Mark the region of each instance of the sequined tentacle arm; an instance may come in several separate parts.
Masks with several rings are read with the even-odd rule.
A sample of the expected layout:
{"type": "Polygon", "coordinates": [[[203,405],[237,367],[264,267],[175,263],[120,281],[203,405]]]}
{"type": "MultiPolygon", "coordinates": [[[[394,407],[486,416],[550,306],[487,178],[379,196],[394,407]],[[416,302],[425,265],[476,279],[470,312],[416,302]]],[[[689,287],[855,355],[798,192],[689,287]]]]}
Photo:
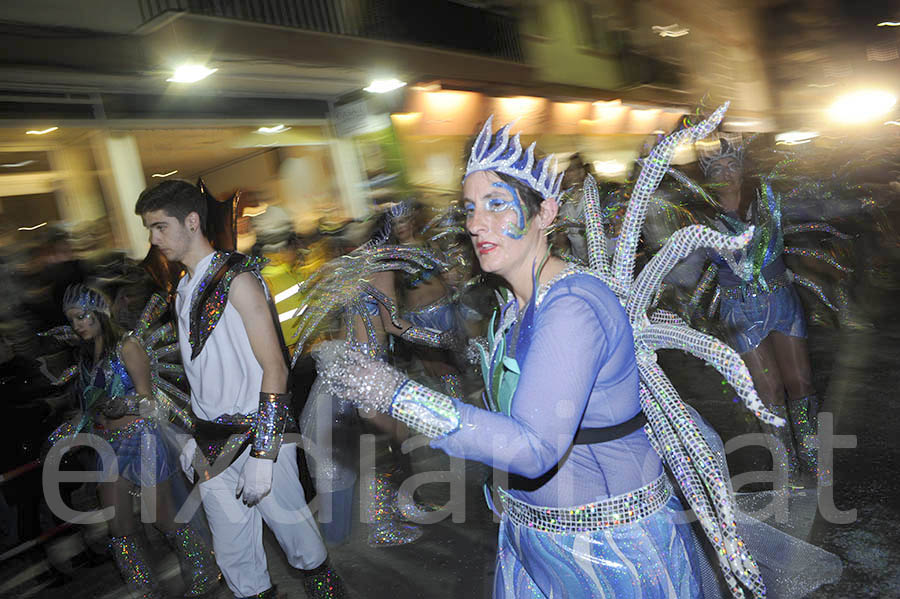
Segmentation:
{"type": "Polygon", "coordinates": [[[717,277],[718,267],[714,264],[710,264],[704,272],[694,292],[691,297],[690,302],[691,312],[695,311],[700,304],[703,296],[707,293],[714,283],[717,277]]]}
{"type": "Polygon", "coordinates": [[[714,294],[707,312],[707,316],[711,318],[716,314],[721,298],[722,291],[720,286],[716,286],[714,294]]]}
{"type": "Polygon", "coordinates": [[[440,438],[458,430],[460,417],[458,411],[451,398],[411,380],[407,380],[397,389],[391,402],[390,411],[391,416],[418,431],[432,438],[440,438]]]}
{"type": "Polygon", "coordinates": [[[794,273],[792,278],[793,282],[804,287],[814,293],[820,301],[824,303],[827,307],[836,312],[841,311],[835,304],[831,302],[820,285],[808,278],[798,275],[794,273]]]}
{"type": "Polygon", "coordinates": [[[822,250],[818,249],[793,247],[784,247],[784,254],[792,254],[819,260],[843,272],[853,272],[854,269],[843,265],[822,250]]]}
{"type": "Polygon", "coordinates": [[[254,431],[251,455],[252,457],[275,460],[280,449],[289,409],[291,393],[269,393],[261,392],[258,410],[254,420],[253,433],[254,431]]]}
{"type": "Polygon", "coordinates": [[[411,325],[401,334],[401,338],[408,342],[438,348],[448,348],[452,346],[454,338],[453,331],[442,331],[425,327],[411,325]]]}
{"type": "Polygon", "coordinates": [[[854,236],[843,233],[828,223],[822,222],[809,222],[785,226],[783,230],[783,235],[789,235],[808,232],[819,232],[829,234],[844,240],[852,238],[854,236]]]}

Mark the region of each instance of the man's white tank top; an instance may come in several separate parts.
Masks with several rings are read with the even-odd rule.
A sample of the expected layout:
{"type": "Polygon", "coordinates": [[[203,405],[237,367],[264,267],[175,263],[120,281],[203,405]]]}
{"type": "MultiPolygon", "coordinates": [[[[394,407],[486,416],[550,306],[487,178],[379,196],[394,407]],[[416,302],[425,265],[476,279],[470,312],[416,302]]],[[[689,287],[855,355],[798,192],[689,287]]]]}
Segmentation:
{"type": "Polygon", "coordinates": [[[178,342],[186,375],[191,388],[191,403],[194,413],[203,420],[212,420],[224,414],[249,414],[257,412],[263,372],[253,352],[242,319],[229,299],[222,315],[199,355],[192,360],[189,338],[191,301],[193,292],[212,261],[214,252],[199,261],[192,278],[188,273],[180,280],[177,290],[176,309],[178,316],[178,342]]]}

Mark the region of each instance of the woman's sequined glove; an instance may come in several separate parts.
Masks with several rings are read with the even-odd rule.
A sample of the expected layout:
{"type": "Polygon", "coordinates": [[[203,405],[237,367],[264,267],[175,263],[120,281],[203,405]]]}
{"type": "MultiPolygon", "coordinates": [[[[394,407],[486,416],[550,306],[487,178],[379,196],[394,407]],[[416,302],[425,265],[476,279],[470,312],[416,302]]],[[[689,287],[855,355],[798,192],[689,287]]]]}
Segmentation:
{"type": "Polygon", "coordinates": [[[363,409],[389,413],[392,400],[396,391],[407,379],[405,375],[383,362],[379,361],[351,348],[347,343],[340,341],[327,341],[314,346],[312,354],[316,361],[318,373],[333,395],[353,403],[363,409]]]}
{"type": "Polygon", "coordinates": [[[319,375],[332,394],[353,403],[363,410],[387,413],[416,430],[432,438],[439,438],[458,430],[460,425],[459,414],[452,398],[415,382],[390,366],[353,349],[345,342],[329,341],[317,345],[312,352],[317,362],[319,375]]]}

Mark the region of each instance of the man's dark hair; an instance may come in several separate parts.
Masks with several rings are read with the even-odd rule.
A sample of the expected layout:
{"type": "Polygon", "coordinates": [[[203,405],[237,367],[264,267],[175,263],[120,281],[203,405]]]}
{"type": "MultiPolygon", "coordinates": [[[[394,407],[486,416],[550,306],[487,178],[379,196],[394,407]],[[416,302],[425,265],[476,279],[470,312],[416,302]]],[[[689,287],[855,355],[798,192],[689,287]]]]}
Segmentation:
{"type": "Polygon", "coordinates": [[[169,216],[176,218],[182,223],[191,212],[195,212],[199,215],[201,232],[206,233],[207,229],[207,203],[205,197],[198,187],[186,181],[180,180],[167,180],[146,189],[141,193],[135,206],[135,214],[142,215],[148,212],[162,210],[169,216]]]}

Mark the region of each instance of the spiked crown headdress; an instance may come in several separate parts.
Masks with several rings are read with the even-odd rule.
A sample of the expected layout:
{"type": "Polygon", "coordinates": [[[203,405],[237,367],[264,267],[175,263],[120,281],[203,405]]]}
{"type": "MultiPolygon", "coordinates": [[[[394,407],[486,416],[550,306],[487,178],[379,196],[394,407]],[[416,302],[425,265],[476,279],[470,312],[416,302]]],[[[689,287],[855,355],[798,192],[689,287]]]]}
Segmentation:
{"type": "Polygon", "coordinates": [[[536,144],[534,142],[523,152],[518,132],[510,139],[509,132],[512,123],[505,125],[497,132],[495,141],[492,146],[493,132],[492,128],[493,114],[487,120],[473,145],[468,161],[465,176],[478,171],[496,171],[513,177],[529,186],[545,199],[557,197],[559,195],[563,174],[556,174],[556,166],[552,154],[535,163],[534,153],[536,144]]]}
{"type": "Polygon", "coordinates": [[[701,170],[706,175],[712,163],[723,158],[733,158],[742,164],[744,156],[744,141],[741,134],[729,134],[720,132],[711,138],[696,143],[695,145],[701,170]]]}
{"type": "Polygon", "coordinates": [[[412,215],[412,201],[405,199],[392,206],[389,210],[389,216],[392,221],[399,219],[406,218],[412,215]]]}
{"type": "Polygon", "coordinates": [[[110,315],[110,310],[109,303],[105,296],[100,292],[83,284],[72,284],[66,288],[63,299],[63,312],[73,308],[78,308],[84,311],[95,312],[101,312],[108,316],[110,315]]]}

